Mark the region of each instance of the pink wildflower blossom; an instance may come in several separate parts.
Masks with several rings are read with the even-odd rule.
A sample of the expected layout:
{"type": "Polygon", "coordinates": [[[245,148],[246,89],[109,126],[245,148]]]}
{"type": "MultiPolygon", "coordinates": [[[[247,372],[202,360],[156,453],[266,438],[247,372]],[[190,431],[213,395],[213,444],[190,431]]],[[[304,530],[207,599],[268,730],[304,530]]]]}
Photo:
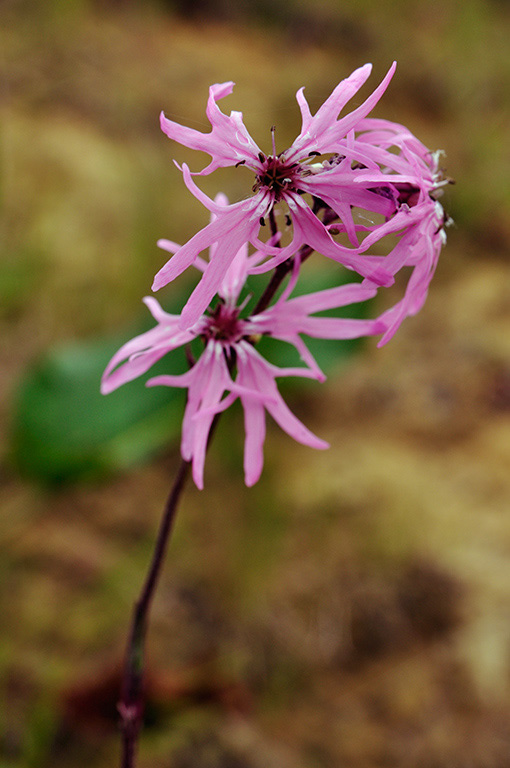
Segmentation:
{"type": "MultiPolygon", "coordinates": [[[[259,479],[263,464],[263,445],[265,437],[265,410],[295,440],[311,447],[324,450],[329,444],[313,434],[288,408],[278,390],[275,379],[282,376],[298,376],[323,381],[325,377],[299,334],[332,339],[354,338],[384,332],[386,325],[376,320],[311,317],[317,312],[365,300],[374,296],[377,289],[371,285],[352,284],[289,299],[289,294],[297,278],[297,272],[274,306],[257,315],[244,319],[239,316],[244,306],[237,303],[248,272],[264,255],[259,253],[249,256],[246,243],[234,257],[220,287],[220,299],[214,310],[201,316],[193,326],[182,330],[179,315],[167,314],[153,297],[143,299],[157,322],[157,326],[128,342],[113,356],[102,377],[101,392],[106,394],[145,373],[167,353],[200,337],[205,345],[202,354],[187,372],[179,375],[161,375],[148,380],[147,386],[161,385],[188,388],[188,398],[183,421],[181,451],[183,458],[192,462],[193,479],[198,487],[202,489],[205,458],[209,433],[216,414],[226,409],[239,397],[244,411],[245,435],[244,467],[246,485],[251,486],[259,479]],[[281,368],[265,360],[253,346],[263,333],[294,345],[306,366],[281,368]]],[[[195,265],[202,270],[207,269],[206,262],[200,261],[195,265]]],[[[177,244],[167,243],[168,247],[178,248],[177,244]]]]}
{"type": "MultiPolygon", "coordinates": [[[[399,235],[399,240],[386,256],[373,257],[375,263],[383,264],[393,275],[405,266],[412,268],[403,299],[380,317],[387,325],[387,330],[379,342],[379,347],[390,340],[405,317],[416,314],[423,306],[442,248],[446,242],[445,226],[452,223],[438,200],[449,180],[443,178],[438,166],[440,152],[432,153],[403,126],[383,120],[366,119],[360,123],[359,144],[365,144],[367,157],[378,158],[381,150],[385,151],[399,145],[402,157],[390,153],[393,171],[392,184],[388,187],[388,177],[379,171],[373,172],[368,167],[360,171],[354,182],[381,184],[380,194],[397,194],[397,209],[395,215],[382,224],[366,227],[367,234],[359,250],[363,251],[378,246],[387,235],[399,235]]],[[[367,278],[365,285],[374,284],[367,278]]]]}
{"type": "MultiPolygon", "coordinates": [[[[216,244],[216,252],[183,310],[181,321],[183,328],[197,321],[218,289],[236,253],[244,242],[250,242],[268,257],[255,270],[260,272],[269,270],[293,255],[305,244],[360,274],[376,285],[390,285],[401,262],[413,257],[398,252],[391,260],[367,254],[368,248],[391,231],[401,233],[419,218],[424,209],[419,207],[414,218],[406,216],[414,205],[413,192],[428,194],[438,186],[431,169],[432,155],[404,126],[367,117],[386,89],[396,68],[394,63],[381,83],[365,101],[350,113],[338,118],[339,113],[367,80],[372,69],[369,64],[358,69],[338,85],[313,117],[301,88],[296,95],[302,118],[301,131],[289,149],[277,155],[273,140],[272,154],[264,154],[248,133],[240,112],[223,113],[216,102],[233,92],[233,82],[211,86],[206,112],[212,128],[208,134],[182,126],[161,114],[161,126],[166,135],[185,146],[208,153],[212,160],[198,175],[208,174],[220,167],[243,166],[255,173],[254,196],[230,205],[219,205],[211,200],[197,187],[187,166],[182,166],[184,181],[191,192],[215,215],[215,219],[180,248],[155,276],[152,290],[158,290],[184,271],[204,249],[216,244]],[[287,225],[292,227],[291,242],[283,248],[270,241],[262,242],[259,237],[261,227],[279,202],[287,206],[287,225]],[[343,245],[334,239],[332,229],[324,224],[308,204],[304,195],[324,202],[340,219],[335,231],[346,233],[350,246],[343,245]],[[354,220],[353,207],[366,211],[368,226],[354,220]],[[383,222],[370,224],[374,218],[383,222]]],[[[165,249],[165,240],[158,244],[165,249]]]]}
{"type": "MultiPolygon", "coordinates": [[[[421,217],[414,226],[409,228],[400,242],[402,250],[407,251],[408,256],[403,262],[404,266],[412,267],[412,272],[407,284],[404,297],[391,308],[380,316],[380,321],[386,325],[386,329],[377,346],[382,346],[390,340],[398,329],[402,321],[407,317],[418,313],[426,300],[428,289],[436,268],[440,252],[446,241],[444,226],[446,217],[442,207],[439,203],[429,199],[423,206],[424,210],[421,217]]],[[[391,257],[398,258],[397,245],[391,257]]]]}

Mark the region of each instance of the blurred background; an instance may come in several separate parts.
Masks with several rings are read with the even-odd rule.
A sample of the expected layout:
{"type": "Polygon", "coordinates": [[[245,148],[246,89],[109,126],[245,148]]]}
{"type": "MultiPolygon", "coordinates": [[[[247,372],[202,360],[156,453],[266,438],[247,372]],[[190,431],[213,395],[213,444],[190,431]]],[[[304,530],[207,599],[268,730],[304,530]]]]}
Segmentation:
{"type": "MultiPolygon", "coordinates": [[[[325,453],[304,448],[270,425],[262,480],[248,491],[242,477],[242,414],[234,409],[222,419],[207,461],[205,491],[187,488],[153,612],[149,638],[148,704],[139,768],[506,768],[510,763],[510,64],[510,4],[505,0],[343,0],[239,0],[234,6],[226,0],[2,0],[0,4],[1,218],[0,302],[2,446],[0,540],[0,767],[112,766],[118,759],[115,702],[128,618],[150,556],[160,515],[177,463],[182,397],[135,383],[104,399],[98,395],[99,375],[113,351],[147,322],[141,302],[165,256],[154,244],[160,236],[183,242],[207,220],[186,189],[172,159],[201,162],[170,143],[158,128],[158,113],[208,131],[204,109],[209,84],[233,79],[238,85],[223,109],[240,109],[258,144],[269,150],[271,125],[276,124],[280,150],[300,131],[295,91],[304,84],[313,112],[339,81],[368,60],[375,70],[360,100],[380,81],[394,58],[398,72],[374,114],[405,124],[431,149],[445,149],[447,174],[457,181],[442,200],[454,221],[424,310],[406,322],[388,347],[329,345],[321,361],[330,373],[326,385],[285,390],[293,410],[333,447],[325,453]]],[[[200,182],[209,195],[221,188],[234,200],[246,194],[246,175],[221,172],[200,182]]],[[[188,285],[185,278],[161,293],[167,307],[180,306],[188,285]]],[[[371,314],[389,305],[390,297],[381,295],[371,314]]]]}

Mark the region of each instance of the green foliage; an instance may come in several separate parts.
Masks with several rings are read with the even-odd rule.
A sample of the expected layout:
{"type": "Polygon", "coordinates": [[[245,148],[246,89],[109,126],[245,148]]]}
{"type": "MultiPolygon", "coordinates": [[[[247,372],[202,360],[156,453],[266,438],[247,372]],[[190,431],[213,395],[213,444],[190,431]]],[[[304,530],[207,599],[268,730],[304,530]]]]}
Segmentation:
{"type": "Polygon", "coordinates": [[[141,380],[132,382],[105,397],[99,393],[100,377],[108,361],[120,344],[109,339],[95,342],[69,345],[56,349],[27,371],[20,386],[14,413],[13,436],[13,457],[16,464],[24,473],[38,480],[52,484],[103,474],[109,470],[125,468],[145,459],[163,445],[173,443],[179,436],[183,397],[180,390],[161,387],[147,389],[141,380]]]}

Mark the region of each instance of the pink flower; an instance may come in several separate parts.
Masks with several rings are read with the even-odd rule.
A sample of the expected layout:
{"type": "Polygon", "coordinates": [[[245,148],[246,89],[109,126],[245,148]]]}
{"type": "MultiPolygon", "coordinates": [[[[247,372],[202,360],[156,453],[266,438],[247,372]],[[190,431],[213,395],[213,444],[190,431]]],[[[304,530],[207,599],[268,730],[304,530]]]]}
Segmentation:
{"type": "MultiPolygon", "coordinates": [[[[355,284],[288,299],[298,274],[297,268],[291,281],[274,306],[257,315],[243,319],[240,315],[243,307],[237,304],[247,273],[264,255],[258,253],[248,257],[246,244],[234,257],[220,287],[220,299],[214,310],[201,316],[193,326],[182,330],[179,316],[165,313],[153,297],[144,300],[157,323],[156,327],[127,342],[113,357],[103,374],[101,390],[104,395],[145,373],[167,353],[198,338],[205,342],[202,354],[187,372],[179,375],[161,375],[148,380],[147,386],[161,385],[188,388],[188,399],[183,421],[181,451],[183,458],[192,462],[193,479],[199,488],[203,487],[204,464],[209,434],[215,415],[229,407],[239,397],[244,411],[245,433],[244,467],[246,485],[251,486],[259,479],[263,464],[263,446],[265,435],[265,410],[292,437],[299,442],[318,449],[325,449],[329,445],[309,431],[290,410],[279,393],[275,379],[282,376],[298,376],[322,381],[326,378],[301,338],[301,333],[317,337],[336,339],[354,338],[384,332],[386,325],[377,320],[360,320],[311,316],[317,312],[365,300],[375,295],[377,288],[372,285],[355,284]],[[262,334],[291,343],[298,351],[306,367],[279,368],[265,360],[253,346],[262,334]]],[[[205,262],[198,262],[198,268],[207,270],[205,262]]],[[[176,244],[168,243],[168,247],[177,248],[176,244]]]]}
{"type": "Polygon", "coordinates": [[[404,128],[401,136],[393,130],[392,137],[398,148],[404,140],[409,149],[397,156],[392,151],[377,121],[371,126],[366,124],[366,118],[386,89],[395,69],[395,63],[375,91],[352,112],[338,119],[338,114],[366,81],[371,71],[371,65],[367,64],[354,72],[337,86],[315,115],[311,114],[302,89],[297,94],[302,120],[301,132],[289,149],[277,154],[273,143],[272,155],[264,154],[250,136],[239,112],[222,113],[216,102],[233,92],[233,82],[211,86],[206,113],[213,129],[209,134],[185,127],[161,115],[161,129],[172,139],[188,147],[208,153],[212,160],[198,175],[203,175],[225,166],[244,166],[256,174],[252,197],[231,205],[218,205],[197,188],[187,165],[182,166],[184,181],[190,190],[217,218],[184,244],[156,275],[152,290],[157,290],[175,278],[191,265],[201,251],[215,244],[217,252],[183,310],[181,323],[185,327],[196,322],[214,295],[242,243],[249,241],[269,257],[258,268],[259,272],[271,269],[294,254],[305,244],[351,269],[378,285],[392,284],[394,274],[382,261],[362,252],[366,250],[358,235],[368,229],[354,221],[352,210],[355,206],[387,221],[400,209],[399,191],[394,182],[422,189],[422,169],[414,161],[417,140],[404,128]],[[278,202],[286,204],[292,227],[292,241],[284,247],[259,240],[260,230],[278,202]],[[339,230],[347,234],[351,246],[340,244],[308,204],[303,193],[322,201],[333,210],[340,220],[339,230]],[[355,138],[360,126],[377,142],[373,145],[355,138]]]}
{"type": "MultiPolygon", "coordinates": [[[[429,198],[421,203],[423,209],[421,217],[414,226],[409,228],[400,242],[402,250],[408,254],[406,259],[402,261],[403,266],[413,267],[406,289],[404,297],[391,308],[381,315],[379,319],[386,325],[386,329],[377,346],[382,346],[390,340],[398,329],[402,321],[408,316],[417,314],[422,307],[427,297],[428,289],[436,268],[441,250],[446,241],[444,226],[448,222],[442,207],[439,203],[429,198]]],[[[390,258],[399,259],[396,246],[390,258]]]]}
{"type": "MultiPolygon", "coordinates": [[[[404,298],[380,317],[381,321],[386,323],[387,328],[378,346],[384,345],[391,339],[405,317],[416,314],[423,306],[443,246],[446,242],[445,226],[451,223],[437,199],[442,193],[442,187],[450,182],[443,178],[438,166],[440,152],[432,153],[403,126],[383,120],[366,119],[360,123],[359,143],[366,145],[367,156],[382,159],[381,151],[388,153],[384,158],[385,167],[393,170],[391,189],[387,186],[388,177],[379,171],[371,171],[368,167],[360,172],[354,182],[363,184],[367,182],[384,185],[380,189],[381,194],[396,194],[398,206],[395,215],[382,224],[366,227],[367,234],[361,246],[360,251],[376,248],[383,244],[385,236],[398,235],[397,244],[384,256],[373,255],[374,262],[383,264],[393,275],[404,267],[413,267],[405,292],[404,298]],[[398,145],[402,151],[400,156],[386,151],[398,145]]],[[[366,279],[364,285],[375,285],[372,280],[366,279]]]]}

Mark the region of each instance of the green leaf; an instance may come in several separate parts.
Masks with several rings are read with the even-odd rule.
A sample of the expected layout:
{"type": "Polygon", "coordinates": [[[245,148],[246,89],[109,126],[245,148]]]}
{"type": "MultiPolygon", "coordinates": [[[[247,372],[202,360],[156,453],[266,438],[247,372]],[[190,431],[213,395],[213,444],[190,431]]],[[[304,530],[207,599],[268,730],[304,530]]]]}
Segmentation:
{"type": "MultiPolygon", "coordinates": [[[[110,358],[120,345],[118,338],[87,343],[71,344],[57,348],[28,370],[20,384],[14,410],[12,437],[12,453],[15,464],[24,473],[35,479],[51,484],[73,481],[103,474],[116,469],[129,467],[147,458],[163,446],[178,440],[183,409],[184,393],[179,389],[164,387],[145,388],[143,380],[133,381],[106,396],[100,395],[99,386],[101,375],[110,358]]],[[[184,359],[177,354],[166,359],[165,372],[178,373],[185,369],[184,359]],[[169,361],[174,367],[169,371],[169,361]]],[[[155,366],[151,373],[162,372],[155,366]]]]}

